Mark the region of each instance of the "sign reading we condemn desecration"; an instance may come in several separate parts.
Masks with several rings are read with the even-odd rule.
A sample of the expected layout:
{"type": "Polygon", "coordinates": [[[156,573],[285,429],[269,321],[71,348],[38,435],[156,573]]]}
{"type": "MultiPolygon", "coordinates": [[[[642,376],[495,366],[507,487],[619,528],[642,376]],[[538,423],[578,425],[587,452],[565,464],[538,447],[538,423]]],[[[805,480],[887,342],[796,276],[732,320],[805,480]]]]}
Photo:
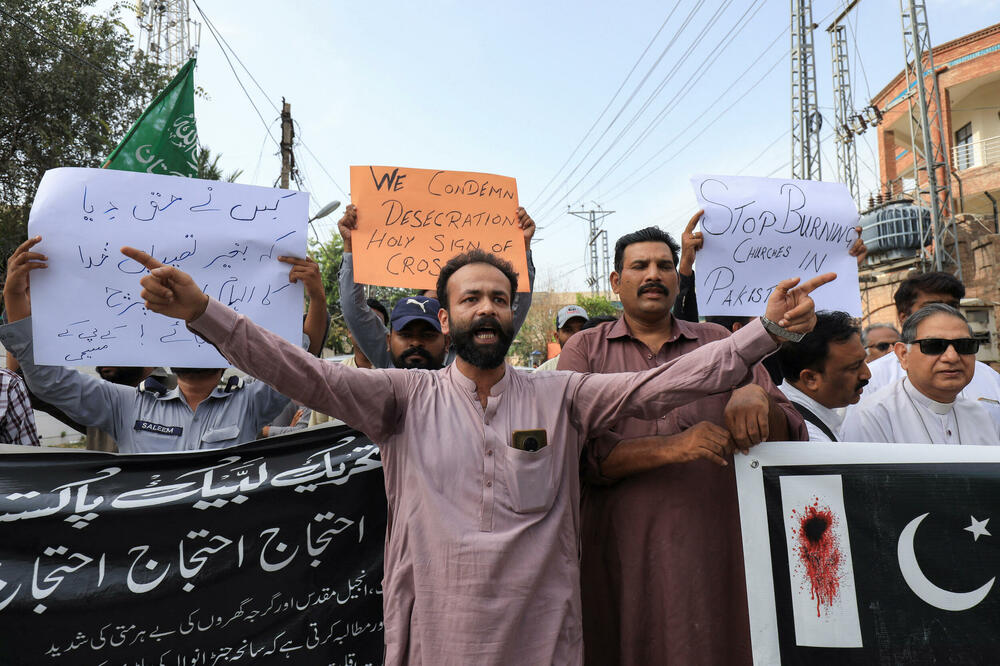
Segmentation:
{"type": "Polygon", "coordinates": [[[289,265],[278,261],[279,256],[305,257],[308,194],[216,181],[102,169],[58,168],[45,173],[34,200],[28,226],[30,236],[43,236],[35,250],[48,256],[48,268],[31,272],[34,353],[36,362],[51,365],[91,365],[221,367],[229,365],[214,347],[189,331],[183,322],[146,312],[140,294],[145,267],[123,256],[119,250],[125,244],[144,250],[163,263],[188,272],[204,292],[292,342],[301,343],[302,285],[289,283],[289,265]]]}
{"type": "Polygon", "coordinates": [[[691,179],[695,194],[704,213],[699,230],[703,233],[704,245],[697,255],[696,265],[698,310],[701,315],[757,316],[773,289],[780,281],[790,277],[800,277],[804,281],[819,274],[834,272],[839,276],[833,287],[812,293],[817,309],[841,310],[860,317],[862,312],[857,276],[857,261],[847,253],[857,237],[858,214],[846,186],[840,183],[747,177],[698,175],[691,179]]]}
{"type": "Polygon", "coordinates": [[[479,173],[377,166],[351,166],[351,200],[357,206],[358,224],[352,236],[355,281],[360,283],[434,290],[440,270],[452,256],[477,248],[497,255],[510,262],[519,276],[519,291],[528,291],[527,264],[522,232],[518,227],[516,211],[518,204],[516,182],[513,178],[479,173]]]}
{"type": "Polygon", "coordinates": [[[1000,546],[991,520],[1000,504],[1000,447],[837,442],[833,443],[767,442],[735,460],[754,664],[969,664],[995,664],[1000,642],[995,622],[1000,615],[1000,546]]]}

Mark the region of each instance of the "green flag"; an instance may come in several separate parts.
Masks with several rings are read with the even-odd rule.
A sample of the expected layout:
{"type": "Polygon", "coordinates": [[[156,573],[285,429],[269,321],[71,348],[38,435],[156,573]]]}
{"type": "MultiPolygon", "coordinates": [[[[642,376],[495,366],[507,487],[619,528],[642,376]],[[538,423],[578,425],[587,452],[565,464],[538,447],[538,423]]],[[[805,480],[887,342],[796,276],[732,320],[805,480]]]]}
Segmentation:
{"type": "Polygon", "coordinates": [[[194,113],[194,88],[193,73],[196,60],[191,58],[142,114],[106,161],[104,168],[189,177],[195,177],[197,173],[197,161],[198,139],[194,113]]]}

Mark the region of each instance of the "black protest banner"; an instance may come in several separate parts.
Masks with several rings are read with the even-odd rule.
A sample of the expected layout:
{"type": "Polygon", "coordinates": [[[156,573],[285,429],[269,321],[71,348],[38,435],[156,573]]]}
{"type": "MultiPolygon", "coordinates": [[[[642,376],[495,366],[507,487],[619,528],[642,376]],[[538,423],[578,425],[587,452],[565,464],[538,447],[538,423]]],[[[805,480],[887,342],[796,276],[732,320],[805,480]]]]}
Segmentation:
{"type": "Polygon", "coordinates": [[[1000,644],[995,622],[1000,615],[1000,590],[993,589],[1000,570],[1000,545],[990,533],[989,522],[1000,505],[1000,451],[992,447],[961,447],[873,444],[824,446],[788,443],[784,447],[798,449],[794,461],[770,448],[744,462],[740,491],[755,658],[767,663],[812,664],[994,663],[1000,644]],[[813,464],[802,463],[809,450],[818,450],[813,464]],[[746,482],[756,476],[760,485],[746,482]]]}
{"type": "Polygon", "coordinates": [[[115,456],[86,453],[58,454],[12,454],[0,456],[0,664],[32,664],[378,664],[383,656],[381,579],[386,513],[383,477],[378,451],[364,435],[344,427],[318,429],[223,450],[174,454],[115,456]]]}

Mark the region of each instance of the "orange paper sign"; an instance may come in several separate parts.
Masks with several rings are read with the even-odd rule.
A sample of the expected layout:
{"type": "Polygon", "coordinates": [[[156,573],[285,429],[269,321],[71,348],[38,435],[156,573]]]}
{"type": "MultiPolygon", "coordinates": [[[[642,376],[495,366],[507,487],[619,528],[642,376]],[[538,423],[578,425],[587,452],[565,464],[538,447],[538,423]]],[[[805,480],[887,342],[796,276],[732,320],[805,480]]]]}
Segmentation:
{"type": "Polygon", "coordinates": [[[512,178],[480,173],[374,166],[351,166],[350,171],[352,202],[357,206],[358,224],[352,235],[354,276],[358,283],[422,289],[434,289],[441,268],[455,255],[476,248],[495,254],[510,262],[519,275],[519,290],[528,292],[527,263],[522,231],[518,228],[516,211],[518,204],[516,181],[512,178]]]}

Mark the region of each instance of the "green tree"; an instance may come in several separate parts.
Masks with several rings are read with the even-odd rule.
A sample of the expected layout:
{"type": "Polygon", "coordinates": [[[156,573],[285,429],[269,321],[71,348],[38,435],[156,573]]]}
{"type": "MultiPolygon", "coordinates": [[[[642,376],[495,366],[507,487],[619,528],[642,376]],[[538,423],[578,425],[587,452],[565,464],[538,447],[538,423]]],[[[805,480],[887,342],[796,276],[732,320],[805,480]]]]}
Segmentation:
{"type": "Polygon", "coordinates": [[[200,179],[213,180],[224,180],[231,183],[235,182],[243,173],[243,169],[237,169],[228,174],[224,175],[222,169],[219,165],[221,154],[216,154],[213,156],[209,148],[205,146],[200,146],[197,155],[197,172],[196,177],[200,179]]]}
{"type": "Polygon", "coordinates": [[[622,310],[604,296],[586,296],[582,294],[577,294],[576,300],[578,305],[585,309],[589,317],[606,316],[619,316],[622,310]]]}
{"type": "MultiPolygon", "coordinates": [[[[319,264],[327,301],[327,308],[331,315],[331,327],[326,346],[338,353],[349,353],[352,349],[347,333],[347,328],[340,305],[339,271],[343,257],[343,243],[340,235],[335,235],[328,241],[323,243],[313,239],[309,240],[310,254],[319,264]]],[[[369,296],[380,300],[389,311],[400,297],[414,295],[416,290],[389,287],[369,286],[369,296]]]]}
{"type": "Polygon", "coordinates": [[[26,236],[27,217],[35,191],[46,169],[68,166],[98,167],[168,78],[160,68],[135,51],[131,36],[119,18],[118,6],[105,15],[87,13],[96,0],[0,0],[0,115],[0,255],[5,259],[26,236]]]}

